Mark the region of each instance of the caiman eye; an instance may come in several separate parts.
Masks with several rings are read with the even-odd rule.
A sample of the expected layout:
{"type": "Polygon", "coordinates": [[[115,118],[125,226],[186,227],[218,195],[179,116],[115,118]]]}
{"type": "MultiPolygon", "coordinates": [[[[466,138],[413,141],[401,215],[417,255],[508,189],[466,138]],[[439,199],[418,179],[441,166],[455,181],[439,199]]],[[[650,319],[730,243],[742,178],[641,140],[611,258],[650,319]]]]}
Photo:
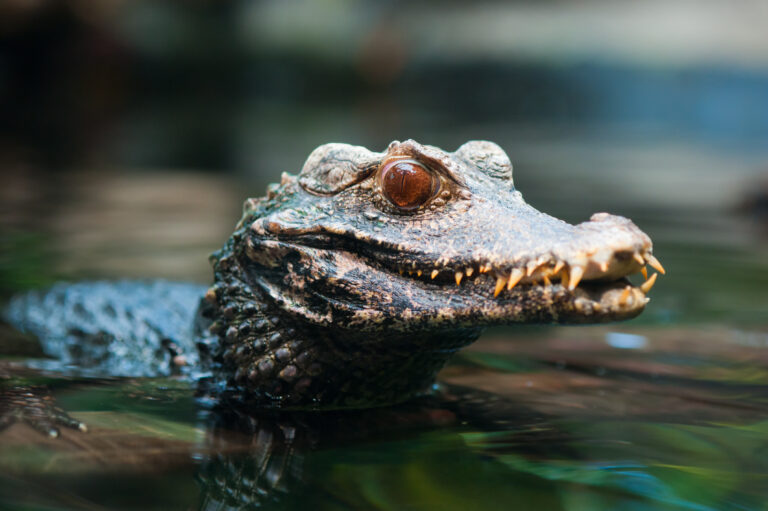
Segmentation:
{"type": "Polygon", "coordinates": [[[408,211],[416,209],[427,202],[435,194],[438,183],[438,179],[435,174],[417,161],[409,159],[397,159],[383,163],[379,176],[381,188],[385,197],[394,205],[401,210],[408,211]]]}

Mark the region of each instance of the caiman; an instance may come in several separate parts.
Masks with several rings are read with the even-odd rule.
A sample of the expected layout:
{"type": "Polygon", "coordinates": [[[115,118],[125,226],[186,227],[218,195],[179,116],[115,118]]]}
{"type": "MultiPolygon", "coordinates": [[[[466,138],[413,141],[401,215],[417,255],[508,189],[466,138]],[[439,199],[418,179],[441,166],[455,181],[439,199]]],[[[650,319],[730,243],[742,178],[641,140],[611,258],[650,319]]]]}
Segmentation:
{"type": "MultiPolygon", "coordinates": [[[[626,218],[600,213],[574,226],[528,206],[514,185],[510,160],[498,145],[484,141],[469,141],[452,153],[411,140],[392,142],[384,152],[333,142],[313,150],[298,176],[284,173],[279,184],[270,185],[266,197],[246,200],[241,220],[222,248],[211,256],[215,282],[210,287],[164,282],[97,282],[55,285],[52,289],[18,296],[4,309],[7,322],[38,337],[46,354],[59,360],[55,363],[90,375],[149,376],[175,373],[202,376],[207,394],[260,407],[299,409],[366,408],[396,403],[431,390],[437,374],[454,352],[477,339],[485,326],[519,323],[596,323],[629,319],[643,311],[657,274],[647,278],[646,264],[665,273],[652,251],[651,239],[626,218]],[[642,271],[646,283],[636,287],[625,277],[642,271]]],[[[24,416],[28,420],[43,420],[39,402],[37,413],[24,416]]],[[[18,394],[5,400],[24,401],[18,394]]]]}

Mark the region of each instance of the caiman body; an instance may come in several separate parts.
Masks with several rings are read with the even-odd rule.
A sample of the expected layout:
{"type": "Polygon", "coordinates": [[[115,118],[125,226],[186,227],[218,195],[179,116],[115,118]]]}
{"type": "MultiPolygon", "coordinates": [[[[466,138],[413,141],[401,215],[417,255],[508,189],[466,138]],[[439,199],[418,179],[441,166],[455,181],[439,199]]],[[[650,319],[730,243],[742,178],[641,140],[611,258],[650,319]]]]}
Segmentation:
{"type": "Polygon", "coordinates": [[[575,227],[528,206],[513,185],[511,161],[496,144],[470,141],[452,153],[410,141],[394,142],[381,154],[345,144],[327,144],[313,151],[298,176],[284,174],[280,184],[270,186],[267,197],[245,201],[243,217],[225,246],[211,257],[216,281],[209,289],[172,283],[100,283],[61,285],[48,292],[19,296],[7,307],[6,318],[16,326],[39,336],[46,352],[67,363],[114,375],[152,375],[178,371],[209,375],[209,392],[266,407],[301,408],[362,408],[398,402],[430,389],[438,371],[456,350],[477,339],[484,326],[515,323],[592,323],[628,319],[642,312],[655,276],[641,287],[632,286],[625,276],[645,270],[646,263],[658,268],[650,239],[627,219],[602,213],[575,227]]]}

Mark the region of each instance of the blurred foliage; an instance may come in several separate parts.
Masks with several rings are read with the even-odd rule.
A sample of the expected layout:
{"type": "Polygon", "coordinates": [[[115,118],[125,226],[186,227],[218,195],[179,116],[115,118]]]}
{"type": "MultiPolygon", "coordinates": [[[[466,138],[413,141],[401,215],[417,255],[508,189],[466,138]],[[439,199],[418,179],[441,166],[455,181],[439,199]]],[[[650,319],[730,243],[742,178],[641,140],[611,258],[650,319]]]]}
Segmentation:
{"type": "Polygon", "coordinates": [[[54,266],[51,262],[51,255],[48,249],[48,243],[45,236],[32,232],[17,232],[0,234],[0,299],[6,298],[12,294],[23,290],[36,288],[51,284],[55,281],[56,277],[54,266]]]}

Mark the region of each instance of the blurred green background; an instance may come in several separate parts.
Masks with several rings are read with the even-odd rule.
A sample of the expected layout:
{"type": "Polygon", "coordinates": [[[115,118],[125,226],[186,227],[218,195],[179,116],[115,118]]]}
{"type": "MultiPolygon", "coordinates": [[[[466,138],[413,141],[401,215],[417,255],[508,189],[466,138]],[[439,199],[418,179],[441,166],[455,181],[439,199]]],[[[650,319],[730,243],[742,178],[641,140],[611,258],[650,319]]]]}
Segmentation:
{"type": "Polygon", "coordinates": [[[0,202],[2,295],[62,278],[147,276],[202,281],[211,279],[206,256],[226,239],[246,197],[257,196],[284,171],[297,172],[313,147],[333,140],[381,149],[391,140],[410,138],[452,150],[468,139],[490,139],[504,147],[514,162],[516,185],[535,207],[575,223],[602,209],[631,217],[656,240],[656,254],[672,271],[659,287],[655,319],[696,318],[755,321],[768,307],[766,270],[768,205],[768,4],[760,0],[729,2],[680,0],[636,2],[586,1],[309,1],[93,1],[11,0],[0,3],[0,202]]]}

